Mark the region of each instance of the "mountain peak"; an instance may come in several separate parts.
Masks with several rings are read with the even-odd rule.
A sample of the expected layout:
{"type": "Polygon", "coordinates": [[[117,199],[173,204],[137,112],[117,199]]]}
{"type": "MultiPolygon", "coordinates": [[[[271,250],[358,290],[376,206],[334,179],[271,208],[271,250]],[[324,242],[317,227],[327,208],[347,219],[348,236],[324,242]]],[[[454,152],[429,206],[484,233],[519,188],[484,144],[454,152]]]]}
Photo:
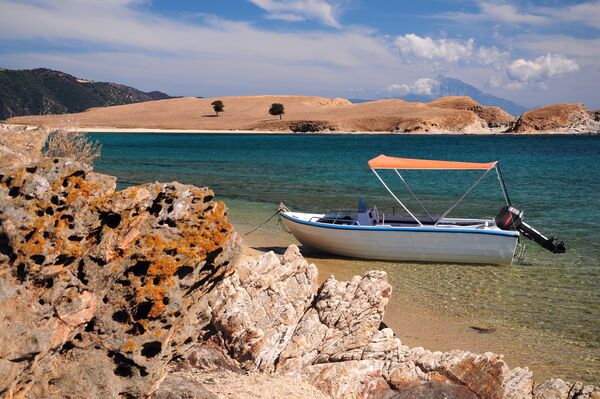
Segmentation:
{"type": "Polygon", "coordinates": [[[448,77],[440,74],[433,80],[437,81],[430,94],[409,94],[399,97],[408,101],[429,102],[439,97],[454,96],[468,96],[480,104],[490,106],[497,106],[501,108],[512,115],[520,115],[529,109],[504,98],[497,97],[491,94],[484,92],[473,86],[459,79],[448,77]]]}

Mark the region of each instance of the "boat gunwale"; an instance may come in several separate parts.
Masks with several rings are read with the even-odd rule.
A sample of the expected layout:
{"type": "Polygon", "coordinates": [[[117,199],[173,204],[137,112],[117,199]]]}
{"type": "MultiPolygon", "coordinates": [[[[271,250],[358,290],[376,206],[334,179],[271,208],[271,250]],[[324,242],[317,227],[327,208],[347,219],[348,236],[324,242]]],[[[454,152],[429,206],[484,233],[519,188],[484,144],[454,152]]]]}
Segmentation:
{"type": "Polygon", "coordinates": [[[495,235],[509,237],[519,237],[519,232],[515,231],[498,231],[479,229],[452,228],[450,229],[443,227],[387,227],[384,225],[366,226],[354,225],[337,225],[303,220],[288,214],[291,213],[302,213],[300,212],[281,212],[280,215],[286,219],[296,223],[315,227],[324,228],[343,230],[381,231],[414,232],[447,233],[480,234],[495,235]]]}

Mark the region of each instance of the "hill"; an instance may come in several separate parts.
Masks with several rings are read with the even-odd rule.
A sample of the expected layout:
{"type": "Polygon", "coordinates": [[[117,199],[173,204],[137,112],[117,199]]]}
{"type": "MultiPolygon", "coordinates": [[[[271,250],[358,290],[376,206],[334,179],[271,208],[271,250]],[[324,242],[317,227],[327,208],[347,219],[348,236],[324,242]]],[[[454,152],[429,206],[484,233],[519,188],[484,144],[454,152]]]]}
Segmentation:
{"type": "Polygon", "coordinates": [[[583,104],[553,104],[533,109],[526,112],[517,119],[509,131],[518,133],[539,132],[572,133],[576,132],[585,133],[600,134],[600,111],[589,111],[583,104]]]}
{"type": "Polygon", "coordinates": [[[397,99],[387,99],[355,104],[345,99],[304,96],[238,96],[217,98],[224,102],[226,110],[215,117],[211,104],[216,98],[180,98],[102,108],[94,108],[79,114],[39,116],[27,116],[11,118],[10,123],[56,126],[65,126],[65,118],[78,127],[95,127],[163,129],[200,130],[213,131],[236,130],[287,132],[397,132],[401,133],[420,132],[425,133],[458,132],[488,132],[505,130],[514,119],[498,108],[481,106],[470,98],[456,97],[438,100],[430,104],[412,103],[397,99]],[[282,103],[286,107],[283,120],[267,114],[271,103],[282,103]]]}
{"type": "Polygon", "coordinates": [[[527,111],[528,108],[510,101],[482,91],[473,86],[466,83],[460,80],[439,75],[436,78],[437,85],[430,95],[411,94],[400,97],[405,100],[413,102],[428,102],[440,97],[451,96],[466,96],[470,97],[477,102],[482,105],[499,107],[511,114],[517,116],[527,111]]]}
{"type": "Polygon", "coordinates": [[[0,69],[0,120],[22,115],[34,115],[59,114],[81,112],[92,107],[127,104],[154,100],[172,98],[168,95],[158,91],[144,92],[128,86],[107,82],[96,82],[80,79],[66,73],[48,69],[40,68],[29,70],[18,70],[0,69]]]}

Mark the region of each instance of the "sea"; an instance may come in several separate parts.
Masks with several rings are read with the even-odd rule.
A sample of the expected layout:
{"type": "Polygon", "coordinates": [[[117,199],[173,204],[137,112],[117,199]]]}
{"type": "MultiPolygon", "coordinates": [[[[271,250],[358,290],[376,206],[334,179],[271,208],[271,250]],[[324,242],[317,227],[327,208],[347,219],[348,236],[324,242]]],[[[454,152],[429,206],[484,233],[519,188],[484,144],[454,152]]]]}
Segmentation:
{"type": "MultiPolygon", "coordinates": [[[[385,270],[397,296],[414,299],[421,307],[441,316],[482,326],[508,343],[506,352],[520,352],[515,357],[531,367],[539,377],[560,377],[600,384],[600,138],[592,136],[542,135],[380,135],[340,134],[330,135],[254,134],[90,133],[90,137],[103,143],[102,154],[95,164],[96,171],[117,176],[119,188],[145,183],[177,181],[200,186],[209,186],[228,206],[231,220],[241,234],[268,219],[282,201],[289,209],[338,213],[356,208],[360,197],[386,214],[403,214],[400,205],[393,200],[367,166],[368,160],[382,154],[399,157],[479,162],[499,161],[512,205],[525,212],[525,221],[548,236],[556,236],[566,244],[566,254],[553,254],[525,239],[524,260],[503,266],[382,262],[341,260],[337,263],[348,273],[359,274],[371,269],[385,270]]],[[[442,214],[482,175],[482,171],[419,171],[403,171],[403,176],[417,197],[417,201],[393,172],[383,171],[382,176],[399,198],[417,214],[442,214]]],[[[491,172],[449,215],[460,217],[494,217],[505,203],[496,173],[491,172]]],[[[295,243],[294,239],[281,229],[274,218],[261,229],[263,236],[278,242],[295,243]]]]}

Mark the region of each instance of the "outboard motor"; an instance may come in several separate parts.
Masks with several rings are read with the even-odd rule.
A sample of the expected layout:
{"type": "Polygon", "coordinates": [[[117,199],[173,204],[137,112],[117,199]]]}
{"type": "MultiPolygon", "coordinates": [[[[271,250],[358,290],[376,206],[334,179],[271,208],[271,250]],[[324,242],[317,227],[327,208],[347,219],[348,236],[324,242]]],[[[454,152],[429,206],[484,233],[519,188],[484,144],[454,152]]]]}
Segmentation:
{"type": "Polygon", "coordinates": [[[494,220],[498,227],[503,230],[516,230],[529,239],[537,243],[544,248],[554,253],[565,253],[566,251],[563,241],[557,241],[555,237],[548,238],[523,221],[524,215],[524,211],[520,211],[511,206],[504,206],[494,220]]]}

